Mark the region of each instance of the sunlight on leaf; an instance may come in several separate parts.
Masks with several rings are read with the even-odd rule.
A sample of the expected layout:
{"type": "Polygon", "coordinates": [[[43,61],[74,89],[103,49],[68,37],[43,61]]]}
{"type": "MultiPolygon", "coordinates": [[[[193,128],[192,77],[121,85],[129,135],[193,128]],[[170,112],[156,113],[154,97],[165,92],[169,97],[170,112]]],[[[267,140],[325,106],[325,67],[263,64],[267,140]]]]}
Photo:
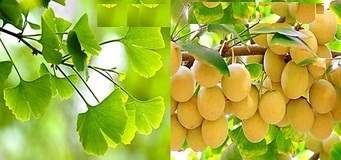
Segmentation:
{"type": "Polygon", "coordinates": [[[137,131],[141,134],[149,134],[152,132],[152,128],[158,128],[161,124],[165,109],[165,106],[164,101],[162,97],[156,97],[147,101],[139,101],[135,100],[126,104],[127,108],[135,108],[135,122],[137,129],[137,131]]]}
{"type": "Polygon", "coordinates": [[[245,66],[246,68],[249,72],[252,80],[254,80],[261,76],[263,70],[262,70],[263,68],[261,64],[257,63],[250,63],[252,64],[248,64],[245,66]]]}
{"type": "Polygon", "coordinates": [[[19,84],[15,87],[11,88],[6,88],[4,91],[4,97],[6,101],[6,104],[12,112],[16,117],[18,119],[22,121],[28,121],[30,118],[30,108],[32,112],[34,117],[34,118],[38,119],[42,114],[44,114],[49,105],[52,98],[51,83],[49,75],[45,75],[33,81],[27,81],[21,80],[19,84]]]}
{"type": "Polygon", "coordinates": [[[111,146],[116,146],[112,143],[118,144],[121,140],[121,136],[123,135],[126,125],[127,121],[127,112],[124,105],[124,99],[122,96],[122,91],[119,89],[115,89],[110,95],[99,104],[95,106],[88,106],[88,111],[79,114],[77,120],[77,131],[79,135],[82,145],[84,149],[88,154],[97,155],[103,155],[106,151],[108,147],[108,143],[111,146]],[[110,139],[109,142],[105,139],[110,139]]]}
{"type": "Polygon", "coordinates": [[[67,49],[69,53],[72,57],[72,60],[77,71],[83,71],[87,63],[86,58],[87,60],[87,54],[82,51],[81,46],[79,42],[76,34],[74,31],[70,31],[68,34],[67,43],[67,49]]]}
{"type": "Polygon", "coordinates": [[[237,140],[236,140],[238,144],[238,148],[241,154],[242,155],[246,157],[250,157],[259,156],[265,154],[268,148],[266,143],[265,139],[257,143],[253,143],[248,140],[244,134],[243,130],[241,129],[238,135],[237,140]]]}
{"type": "Polygon", "coordinates": [[[13,64],[11,61],[4,61],[0,62],[0,86],[1,86],[8,77],[11,72],[11,71],[13,64]]]}
{"type": "Polygon", "coordinates": [[[128,119],[127,124],[125,128],[124,134],[122,136],[122,143],[126,144],[130,144],[134,137],[137,130],[136,123],[135,125],[135,120],[136,110],[133,105],[127,105],[126,108],[128,116],[128,119]]]}
{"type": "Polygon", "coordinates": [[[127,32],[125,36],[121,39],[121,42],[125,44],[130,44],[138,46],[142,48],[151,49],[161,49],[165,47],[165,43],[162,36],[160,27],[130,27],[127,32]]]}
{"type": "Polygon", "coordinates": [[[278,132],[276,140],[278,153],[283,154],[293,154],[295,150],[294,146],[291,139],[289,138],[285,138],[282,132],[278,132]]]}
{"type": "Polygon", "coordinates": [[[118,5],[116,4],[101,4],[102,6],[110,9],[116,7],[118,5]]]}
{"type": "Polygon", "coordinates": [[[331,158],[333,160],[341,159],[341,143],[337,143],[335,144],[334,144],[330,152],[331,158]]]}
{"type": "Polygon", "coordinates": [[[237,142],[232,143],[225,151],[224,150],[220,158],[220,160],[241,160],[243,159],[239,152],[237,142]]]}
{"type": "Polygon", "coordinates": [[[16,0],[1,0],[0,3],[0,18],[5,24],[7,23],[11,24],[19,29],[23,28],[22,27],[22,21],[23,23],[21,12],[20,6],[16,0]]]}

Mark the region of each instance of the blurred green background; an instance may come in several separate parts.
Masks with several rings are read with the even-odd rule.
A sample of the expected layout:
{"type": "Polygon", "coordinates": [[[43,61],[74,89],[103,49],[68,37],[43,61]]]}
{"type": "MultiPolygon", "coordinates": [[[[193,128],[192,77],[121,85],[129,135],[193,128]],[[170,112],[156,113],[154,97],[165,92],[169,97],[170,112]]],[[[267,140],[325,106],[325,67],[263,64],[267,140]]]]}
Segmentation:
{"type": "MultiPolygon", "coordinates": [[[[166,113],[159,129],[153,131],[151,135],[141,135],[137,134],[131,144],[126,146],[120,143],[116,148],[109,148],[105,155],[100,157],[92,156],[87,155],[83,150],[76,130],[76,124],[77,114],[87,111],[84,103],[76,93],[68,100],[64,101],[60,100],[59,96],[53,99],[50,106],[42,117],[37,120],[32,117],[29,121],[24,123],[16,119],[11,112],[5,105],[3,97],[3,88],[16,86],[19,82],[18,78],[13,69],[9,78],[0,88],[0,159],[5,159],[16,160],[27,159],[44,160],[42,159],[56,160],[83,159],[81,160],[114,159],[126,160],[135,159],[140,160],[169,159],[170,155],[169,148],[170,138],[169,115],[169,99],[170,95],[169,80],[169,28],[161,28],[166,46],[164,49],[156,50],[162,56],[163,66],[152,79],[146,79],[139,76],[132,69],[129,61],[126,57],[125,49],[123,45],[117,42],[108,44],[102,46],[103,49],[98,57],[93,57],[91,64],[105,68],[118,67],[118,71],[125,72],[127,76],[122,85],[137,98],[142,100],[146,100],[156,96],[161,96],[165,98],[166,113]]],[[[126,33],[127,27],[96,27],[96,1],[78,1],[66,0],[66,6],[64,7],[52,2],[49,5],[53,8],[57,17],[62,17],[74,23],[85,13],[88,13],[91,26],[98,41],[100,42],[121,37],[126,33]]],[[[30,49],[29,49],[13,37],[2,34],[1,35],[10,53],[22,76],[26,80],[32,80],[38,78],[38,71],[40,63],[44,61],[42,56],[33,56],[30,49]]],[[[112,84],[105,79],[94,72],[90,72],[89,85],[101,101],[108,95],[113,88],[112,84]]],[[[40,25],[40,16],[44,10],[36,9],[29,14],[29,20],[40,25]]],[[[87,99],[90,99],[90,104],[96,105],[96,102],[88,91],[79,82],[78,86],[87,99]]],[[[0,52],[0,61],[9,60],[4,51],[1,47],[0,52]]],[[[36,31],[29,31],[24,34],[32,34],[37,33],[36,31]]],[[[40,45],[30,41],[37,47],[41,49],[40,45]]]]}

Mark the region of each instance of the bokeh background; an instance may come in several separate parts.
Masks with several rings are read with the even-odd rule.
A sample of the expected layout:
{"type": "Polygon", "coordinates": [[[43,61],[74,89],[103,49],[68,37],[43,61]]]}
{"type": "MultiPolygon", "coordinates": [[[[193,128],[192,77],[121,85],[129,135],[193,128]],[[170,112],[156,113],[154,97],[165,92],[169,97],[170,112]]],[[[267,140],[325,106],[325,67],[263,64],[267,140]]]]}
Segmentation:
{"type": "MultiPolygon", "coordinates": [[[[169,99],[170,95],[169,80],[169,28],[161,28],[166,47],[156,51],[162,56],[163,66],[152,79],[145,79],[134,72],[126,55],[124,45],[118,42],[107,44],[102,46],[102,51],[98,57],[93,57],[91,64],[105,68],[118,67],[118,71],[127,73],[126,79],[121,83],[132,95],[141,100],[146,100],[157,96],[161,96],[165,99],[166,113],[159,129],[153,130],[152,135],[141,135],[137,134],[131,144],[126,146],[120,143],[116,148],[109,148],[105,155],[99,157],[86,155],[82,147],[76,129],[77,114],[86,111],[86,106],[77,93],[74,93],[72,97],[68,100],[61,100],[58,95],[52,101],[45,114],[39,120],[32,118],[27,122],[22,122],[17,120],[5,104],[3,97],[3,88],[16,86],[19,82],[18,77],[13,68],[11,75],[4,84],[0,86],[0,160],[13,160],[30,159],[41,160],[45,159],[54,160],[67,160],[71,159],[94,160],[107,160],[115,159],[126,160],[135,159],[140,160],[169,159],[169,139],[170,135],[169,118],[169,99]]],[[[50,7],[54,9],[56,17],[61,17],[70,21],[74,24],[86,12],[89,16],[90,24],[98,41],[100,42],[121,37],[126,33],[128,27],[97,27],[96,18],[97,1],[82,1],[66,0],[66,7],[62,6],[50,1],[50,7]]],[[[22,76],[26,80],[35,80],[38,76],[38,71],[40,63],[44,62],[42,56],[36,56],[32,55],[30,50],[16,39],[5,34],[1,34],[1,37],[4,41],[10,53],[22,76]]],[[[90,77],[88,83],[98,98],[102,101],[112,91],[113,85],[104,78],[95,73],[90,71],[90,77]]],[[[40,16],[43,12],[43,9],[36,9],[31,11],[29,18],[30,21],[40,24],[40,16]]],[[[78,86],[85,97],[92,105],[96,105],[96,101],[79,81],[78,86]]],[[[4,51],[0,47],[0,61],[9,60],[4,51]]],[[[33,34],[38,32],[26,30],[24,34],[33,34]]],[[[31,41],[37,47],[41,49],[41,46],[31,41]]]]}

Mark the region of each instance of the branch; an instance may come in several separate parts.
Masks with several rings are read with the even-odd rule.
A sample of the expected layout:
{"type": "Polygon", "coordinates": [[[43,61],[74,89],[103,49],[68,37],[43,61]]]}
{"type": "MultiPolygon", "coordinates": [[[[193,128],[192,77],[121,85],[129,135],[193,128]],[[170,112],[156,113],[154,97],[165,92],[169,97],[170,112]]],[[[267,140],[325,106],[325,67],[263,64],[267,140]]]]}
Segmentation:
{"type": "MultiPolygon", "coordinates": [[[[266,51],[267,48],[254,44],[256,45],[248,45],[247,47],[243,46],[237,46],[233,47],[231,50],[226,44],[222,50],[221,56],[223,57],[227,57],[232,56],[232,49],[233,49],[235,57],[236,56],[241,56],[260,55],[264,55],[266,51]]],[[[193,64],[194,60],[195,60],[193,56],[190,55],[185,52],[183,52],[182,55],[182,60],[187,62],[186,65],[187,67],[191,67],[193,64]]],[[[337,51],[331,51],[332,55],[332,57],[341,56],[341,52],[337,51]]],[[[215,50],[219,51],[221,46],[218,46],[214,48],[215,50]]]]}
{"type": "Polygon", "coordinates": [[[31,49],[32,49],[32,53],[35,55],[40,54],[42,55],[42,52],[36,48],[26,41],[22,35],[23,34],[17,33],[15,33],[10,31],[3,28],[0,28],[0,32],[2,32],[17,38],[19,41],[19,42],[21,41],[22,42],[31,49]]]}

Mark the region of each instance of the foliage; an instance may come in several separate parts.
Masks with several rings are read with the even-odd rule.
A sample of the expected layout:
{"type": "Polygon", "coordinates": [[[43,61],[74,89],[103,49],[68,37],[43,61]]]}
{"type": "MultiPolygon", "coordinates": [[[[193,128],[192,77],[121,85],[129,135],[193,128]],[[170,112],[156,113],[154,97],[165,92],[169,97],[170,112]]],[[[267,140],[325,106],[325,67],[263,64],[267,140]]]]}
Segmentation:
{"type": "MultiPolygon", "coordinates": [[[[34,55],[41,55],[47,63],[40,64],[39,77],[32,81],[28,81],[24,79],[16,65],[16,59],[12,59],[11,53],[8,51],[3,39],[0,40],[5,52],[10,60],[0,62],[0,86],[7,78],[14,67],[20,81],[18,85],[4,90],[4,97],[8,107],[17,118],[22,121],[26,121],[30,120],[30,112],[37,119],[43,115],[49,106],[51,99],[58,94],[63,100],[69,99],[75,91],[80,95],[87,108],[86,112],[78,114],[77,123],[77,131],[84,149],[86,153],[94,155],[103,155],[109,146],[116,147],[119,143],[128,144],[133,140],[136,132],[143,134],[152,134],[152,128],[157,129],[162,121],[165,110],[165,106],[163,97],[159,96],[143,101],[136,98],[124,88],[113,78],[113,74],[117,75],[120,81],[124,80],[126,74],[117,71],[116,68],[107,69],[92,65],[91,58],[101,54],[102,45],[117,42],[121,43],[126,47],[128,57],[131,62],[135,72],[146,78],[152,78],[163,66],[160,55],[153,50],[165,48],[164,38],[162,36],[160,27],[146,28],[128,28],[125,35],[118,39],[114,39],[99,43],[89,23],[89,17],[85,12],[75,24],[60,17],[56,17],[52,8],[48,8],[50,0],[40,2],[36,1],[26,0],[18,2],[15,0],[5,0],[0,2],[0,18],[4,25],[0,31],[16,38],[25,45],[31,49],[34,55]],[[100,102],[87,83],[88,76],[91,76],[88,70],[93,70],[111,82],[115,87],[109,96],[100,102]],[[85,97],[80,91],[77,86],[78,81],[82,82],[89,90],[98,103],[97,105],[90,105],[85,97]],[[31,10],[37,8],[43,8],[44,12],[41,16],[41,24],[37,24],[30,22],[29,15],[31,10]],[[30,28],[39,31],[39,34],[31,35],[25,34],[26,29],[30,28]],[[31,44],[31,40],[38,42],[42,46],[42,51],[31,44]],[[74,74],[67,75],[66,68],[69,68],[74,74]],[[6,26],[13,26],[17,29],[9,30],[6,26]],[[18,29],[20,32],[16,33],[18,29]]],[[[53,0],[61,5],[65,5],[65,0],[53,0]]]]}

